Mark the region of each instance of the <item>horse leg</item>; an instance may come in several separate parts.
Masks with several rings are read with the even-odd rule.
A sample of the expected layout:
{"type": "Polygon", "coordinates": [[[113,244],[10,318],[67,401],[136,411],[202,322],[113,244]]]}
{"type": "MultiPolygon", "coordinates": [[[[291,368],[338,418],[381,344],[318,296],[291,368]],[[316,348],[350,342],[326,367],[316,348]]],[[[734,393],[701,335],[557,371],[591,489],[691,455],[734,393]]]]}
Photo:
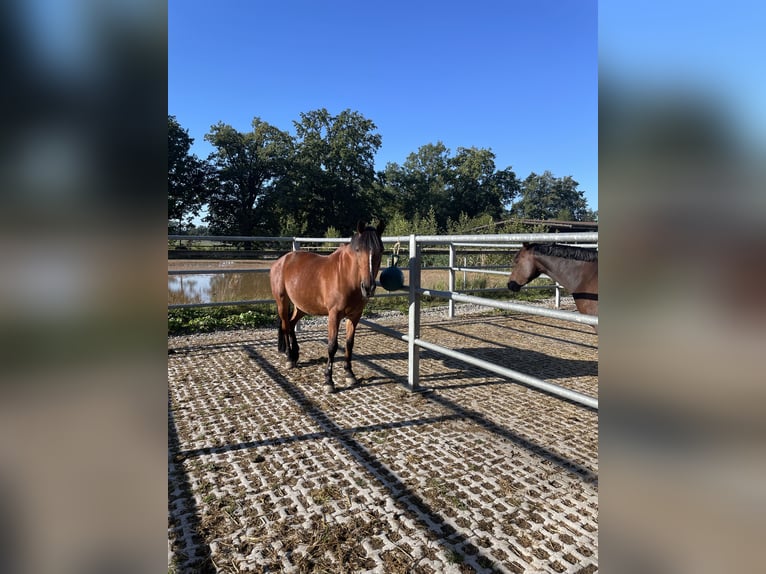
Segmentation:
{"type": "Polygon", "coordinates": [[[269,273],[269,279],[271,291],[275,301],[277,309],[278,333],[278,352],[286,352],[286,347],[285,330],[287,314],[289,311],[289,300],[286,293],[282,275],[282,271],[284,260],[280,258],[271,266],[269,273]]]}
{"type": "Polygon", "coordinates": [[[283,273],[284,259],[280,259],[270,268],[270,287],[277,306],[278,324],[278,352],[287,354],[287,364],[288,368],[292,368],[297,360],[297,341],[295,341],[294,328],[290,321],[291,302],[287,292],[283,278],[283,273]]]}
{"type": "Polygon", "coordinates": [[[281,319],[280,318],[278,328],[278,352],[287,354],[286,339],[286,334],[284,328],[283,328],[281,319]]]}
{"type": "Polygon", "coordinates": [[[297,364],[299,356],[299,347],[295,330],[298,321],[306,314],[295,306],[292,316],[289,321],[287,326],[286,341],[288,352],[288,368],[294,368],[297,364]]]}
{"type": "Polygon", "coordinates": [[[286,296],[276,298],[278,321],[278,351],[289,356],[289,347],[290,343],[289,338],[289,326],[290,328],[289,314],[290,310],[289,301],[286,296]]]}
{"type": "Polygon", "coordinates": [[[338,346],[338,341],[337,339],[340,320],[340,316],[337,312],[331,311],[328,316],[328,358],[325,371],[325,383],[328,387],[329,392],[334,392],[334,384],[332,376],[333,362],[338,346]]]}
{"type": "Polygon", "coordinates": [[[351,361],[354,343],[355,331],[357,323],[359,319],[357,317],[356,321],[349,319],[346,320],[346,333],[345,356],[344,368],[345,374],[345,382],[350,385],[356,385],[358,382],[352,370],[351,361]]]}

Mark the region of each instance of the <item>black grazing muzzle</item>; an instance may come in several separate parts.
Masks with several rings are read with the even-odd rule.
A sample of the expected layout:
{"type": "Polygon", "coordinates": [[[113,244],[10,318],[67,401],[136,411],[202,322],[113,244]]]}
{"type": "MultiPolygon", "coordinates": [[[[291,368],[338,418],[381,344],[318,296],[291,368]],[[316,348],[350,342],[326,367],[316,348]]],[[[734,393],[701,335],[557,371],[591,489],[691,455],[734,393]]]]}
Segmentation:
{"type": "Polygon", "coordinates": [[[507,285],[509,290],[516,292],[520,291],[520,290],[522,286],[515,281],[509,281],[507,285]]]}

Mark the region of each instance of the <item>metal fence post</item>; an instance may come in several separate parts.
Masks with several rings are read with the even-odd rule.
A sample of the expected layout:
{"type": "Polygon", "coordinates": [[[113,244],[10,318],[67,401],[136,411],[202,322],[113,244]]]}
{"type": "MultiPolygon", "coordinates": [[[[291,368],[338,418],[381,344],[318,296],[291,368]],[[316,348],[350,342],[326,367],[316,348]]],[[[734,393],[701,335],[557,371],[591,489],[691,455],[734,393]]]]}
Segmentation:
{"type": "MultiPolygon", "coordinates": [[[[455,245],[452,243],[449,244],[449,262],[448,291],[453,292],[455,291],[455,245]]],[[[448,316],[451,320],[455,315],[455,304],[454,300],[450,299],[448,305],[448,316]]]]}
{"type": "Polygon", "coordinates": [[[421,263],[420,246],[416,240],[414,233],[409,240],[409,299],[408,322],[408,384],[412,390],[417,390],[419,386],[419,360],[420,348],[414,343],[420,336],[420,295],[419,291],[421,284],[421,263]]]}

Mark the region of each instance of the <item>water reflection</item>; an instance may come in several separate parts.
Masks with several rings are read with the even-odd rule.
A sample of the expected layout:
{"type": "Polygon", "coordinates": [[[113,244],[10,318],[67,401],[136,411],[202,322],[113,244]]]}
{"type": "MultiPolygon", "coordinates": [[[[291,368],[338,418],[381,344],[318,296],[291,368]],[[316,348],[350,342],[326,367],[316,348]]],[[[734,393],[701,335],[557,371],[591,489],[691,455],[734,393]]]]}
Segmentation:
{"type": "MultiPolygon", "coordinates": [[[[212,274],[168,275],[168,304],[177,304],[219,302],[262,299],[272,299],[269,281],[268,268],[258,272],[212,274]]],[[[194,262],[186,262],[169,265],[169,269],[191,269],[198,268],[205,270],[230,267],[232,262],[214,262],[210,263],[194,262]]],[[[242,269],[252,267],[236,261],[236,269],[242,269]]]]}

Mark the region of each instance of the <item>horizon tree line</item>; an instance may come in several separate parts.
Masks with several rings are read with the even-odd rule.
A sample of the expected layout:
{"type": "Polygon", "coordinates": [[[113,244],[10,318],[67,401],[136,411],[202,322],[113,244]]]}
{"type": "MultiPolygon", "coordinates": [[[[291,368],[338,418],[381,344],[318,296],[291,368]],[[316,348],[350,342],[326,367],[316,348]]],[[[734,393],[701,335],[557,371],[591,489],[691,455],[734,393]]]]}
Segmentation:
{"type": "Polygon", "coordinates": [[[440,141],[423,145],[408,155],[401,165],[390,161],[383,170],[375,171],[374,158],[383,141],[374,123],[357,112],[347,109],[333,116],[324,108],[300,114],[300,120],[293,121],[294,135],[255,117],[248,132],[241,132],[220,121],[203,137],[215,148],[207,159],[200,159],[190,152],[193,140],[172,114],[168,116],[168,228],[170,233],[183,233],[191,228],[193,219],[206,209],[203,220],[210,235],[327,236],[328,232],[340,237],[351,233],[358,219],[393,222],[398,234],[417,232],[438,233],[466,230],[467,226],[512,218],[546,220],[597,221],[597,212],[591,211],[577,181],[572,176],[556,177],[549,171],[531,173],[521,181],[510,167],[498,169],[491,149],[459,146],[454,154],[440,141]]]}

